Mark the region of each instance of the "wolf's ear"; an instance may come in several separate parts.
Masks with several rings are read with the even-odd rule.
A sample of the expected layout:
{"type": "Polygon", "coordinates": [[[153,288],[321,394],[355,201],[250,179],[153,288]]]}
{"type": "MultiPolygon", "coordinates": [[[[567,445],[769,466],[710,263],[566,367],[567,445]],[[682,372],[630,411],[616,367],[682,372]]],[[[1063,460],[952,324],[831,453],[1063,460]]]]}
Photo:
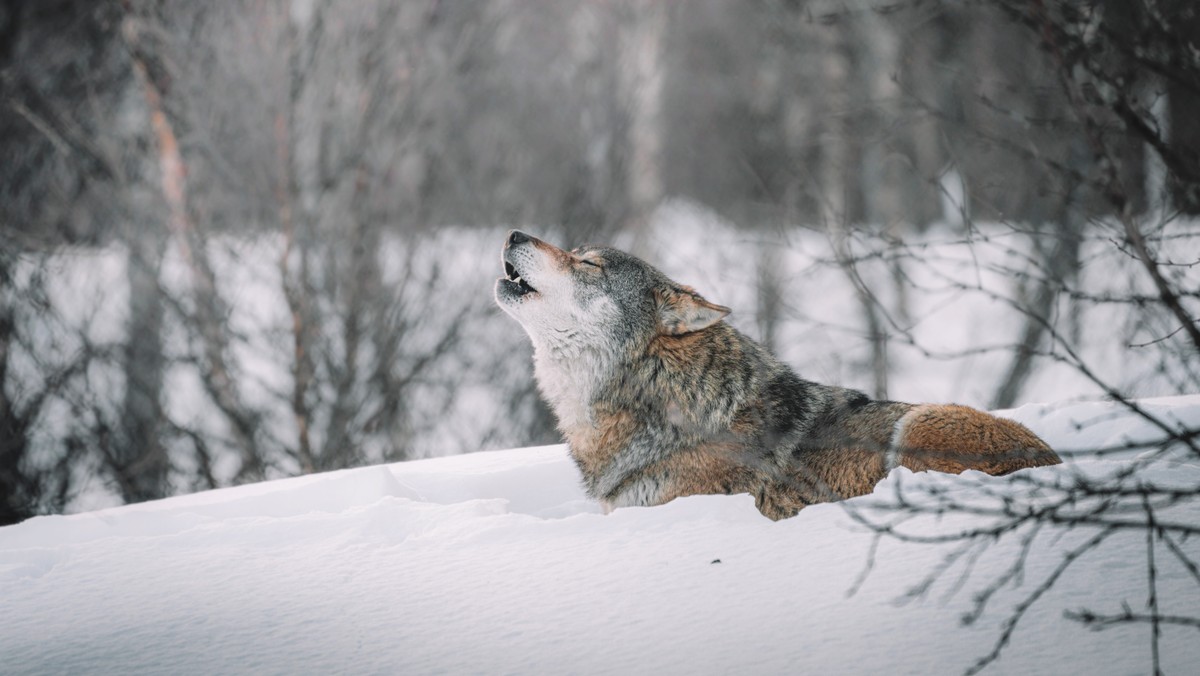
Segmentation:
{"type": "Polygon", "coordinates": [[[714,304],[706,300],[689,287],[679,287],[659,291],[657,295],[659,303],[658,316],[660,331],[666,335],[680,335],[700,330],[715,324],[731,312],[729,308],[714,304]]]}

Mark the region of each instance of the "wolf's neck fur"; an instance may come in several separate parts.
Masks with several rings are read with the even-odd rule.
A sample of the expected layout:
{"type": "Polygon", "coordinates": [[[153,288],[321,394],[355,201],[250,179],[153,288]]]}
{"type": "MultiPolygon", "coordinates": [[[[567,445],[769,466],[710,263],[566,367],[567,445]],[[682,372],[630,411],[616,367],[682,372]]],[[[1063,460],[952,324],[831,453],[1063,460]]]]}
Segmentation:
{"type": "Polygon", "coordinates": [[[556,415],[561,431],[591,423],[591,404],[597,390],[612,371],[615,359],[613,355],[599,349],[573,346],[569,349],[534,339],[534,354],[535,376],[539,390],[556,415]]]}

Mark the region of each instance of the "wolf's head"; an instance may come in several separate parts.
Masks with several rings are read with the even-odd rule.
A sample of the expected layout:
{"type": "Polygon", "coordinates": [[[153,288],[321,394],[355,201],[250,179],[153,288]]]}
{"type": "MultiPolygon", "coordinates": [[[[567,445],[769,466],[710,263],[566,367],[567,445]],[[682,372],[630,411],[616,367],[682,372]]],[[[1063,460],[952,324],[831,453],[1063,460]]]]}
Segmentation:
{"type": "Polygon", "coordinates": [[[637,348],[659,335],[680,335],[704,329],[716,323],[729,313],[729,309],[709,302],[689,287],[679,285],[645,262],[633,256],[611,248],[584,246],[569,252],[515,230],[510,232],[503,246],[502,259],[505,275],[496,281],[495,297],[500,307],[524,326],[537,347],[570,354],[586,350],[612,351],[637,348]]]}

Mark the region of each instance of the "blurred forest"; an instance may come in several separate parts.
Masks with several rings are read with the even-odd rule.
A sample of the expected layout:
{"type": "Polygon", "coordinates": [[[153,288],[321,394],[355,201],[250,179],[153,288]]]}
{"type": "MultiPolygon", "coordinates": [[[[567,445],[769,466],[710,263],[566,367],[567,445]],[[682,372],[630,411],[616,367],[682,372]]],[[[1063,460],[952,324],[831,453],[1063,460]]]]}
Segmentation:
{"type": "Polygon", "coordinates": [[[889,341],[903,340],[904,295],[919,254],[903,244],[936,226],[970,238],[981,222],[1001,224],[1025,246],[1027,266],[1011,274],[1021,318],[988,405],[1015,405],[1040,359],[1068,359],[1110,397],[1127,396],[1072,359],[1071,340],[1047,320],[1069,302],[1129,306],[1158,334],[1145,342],[1180,391],[1200,391],[1197,261],[1167,262],[1174,238],[1195,237],[1187,219],[1200,213],[1200,18],[1194,0],[561,0],[353,0],[0,0],[0,525],[38,514],[447,451],[422,441],[451,415],[462,436],[445,443],[461,451],[557,441],[552,418],[537,399],[523,335],[496,317],[487,290],[457,286],[461,269],[492,265],[500,239],[477,252],[461,233],[531,224],[571,245],[611,241],[645,254],[653,215],[668,199],[701,204],[766,246],[758,262],[757,337],[773,345],[789,292],[775,256],[796,228],[821,235],[854,295],[864,383],[880,397],[888,393],[889,341]],[[1146,285],[1115,296],[1076,284],[1089,240],[1103,243],[1137,265],[1146,285]],[[84,296],[55,292],[55,283],[83,258],[107,270],[84,296]],[[887,292],[855,267],[869,258],[890,269],[887,292]],[[258,306],[247,289],[273,289],[258,306]]]}

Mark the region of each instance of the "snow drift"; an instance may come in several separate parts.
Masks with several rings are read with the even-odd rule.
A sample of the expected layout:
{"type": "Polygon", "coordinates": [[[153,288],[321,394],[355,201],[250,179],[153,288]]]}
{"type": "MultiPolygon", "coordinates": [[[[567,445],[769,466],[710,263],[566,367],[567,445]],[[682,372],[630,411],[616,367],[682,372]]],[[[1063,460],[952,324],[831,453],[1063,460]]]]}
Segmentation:
{"type": "MultiPolygon", "coordinates": [[[[942,562],[948,547],[879,540],[868,568],[874,537],[852,517],[885,502],[899,484],[924,484],[967,495],[1007,490],[1009,481],[979,474],[918,476],[899,468],[869,496],[805,509],[796,518],[774,523],[760,516],[749,496],[697,496],[652,508],[628,508],[604,515],[582,495],[576,471],[561,445],[414,461],[262,483],[75,515],[38,518],[0,530],[0,671],[7,673],[627,673],[959,673],[991,650],[1013,609],[1071,548],[1092,535],[1084,528],[1047,535],[1032,546],[1022,575],[1005,584],[975,623],[962,624],[976,593],[994,582],[1021,552],[1014,538],[1001,539],[980,554],[970,570],[953,567],[922,594],[910,593],[942,562]]],[[[1147,594],[1145,533],[1130,531],[1082,557],[1026,613],[989,673],[1132,673],[1150,669],[1150,628],[1136,623],[1094,633],[1062,617],[1065,611],[1143,609],[1147,594]]],[[[1154,435],[1147,423],[1111,403],[1030,405],[1005,413],[1028,425],[1060,450],[1096,448],[1154,435]]],[[[1163,553],[1156,569],[1161,613],[1193,615],[1200,604],[1200,584],[1177,560],[1163,553]]],[[[1200,660],[1196,629],[1164,625],[1160,648],[1166,673],[1188,673],[1200,660]]],[[[1174,424],[1200,426],[1200,396],[1145,401],[1146,409],[1174,424]]],[[[1118,471],[1131,460],[1081,458],[1062,466],[1028,472],[1046,478],[1118,471]]],[[[1144,469],[1146,478],[1200,485],[1200,462],[1187,458],[1144,469]]],[[[970,527],[986,517],[953,514],[916,523],[919,532],[946,533],[970,527]]],[[[1200,523],[1200,508],[1194,500],[1171,511],[1172,520],[1200,523]]],[[[1200,556],[1195,539],[1181,544],[1190,557],[1200,556]]]]}

